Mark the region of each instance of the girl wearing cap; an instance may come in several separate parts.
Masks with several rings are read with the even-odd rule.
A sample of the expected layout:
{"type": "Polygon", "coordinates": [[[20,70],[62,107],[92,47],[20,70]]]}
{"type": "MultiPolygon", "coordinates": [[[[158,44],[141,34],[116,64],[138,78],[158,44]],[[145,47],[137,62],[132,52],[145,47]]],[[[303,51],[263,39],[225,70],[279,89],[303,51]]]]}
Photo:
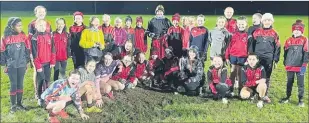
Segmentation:
{"type": "Polygon", "coordinates": [[[180,58],[183,54],[182,50],[183,48],[182,42],[183,44],[182,39],[183,41],[182,37],[184,33],[184,29],[183,28],[179,26],[180,17],[181,16],[177,13],[173,15],[172,20],[173,26],[168,29],[167,35],[168,39],[167,38],[168,46],[171,46],[173,49],[173,53],[174,53],[176,57],[180,58]]]}
{"type": "Polygon", "coordinates": [[[102,31],[102,30],[99,29],[100,20],[98,17],[94,16],[93,15],[90,19],[90,25],[88,29],[83,30],[79,44],[83,49],[84,47],[85,57],[85,61],[87,61],[89,59],[93,59],[98,62],[101,58],[103,54],[102,55],[102,51],[105,47],[104,35],[102,31]]]}
{"type": "Polygon", "coordinates": [[[79,46],[79,44],[81,36],[82,31],[87,27],[83,24],[83,13],[78,11],[76,11],[73,15],[74,23],[69,29],[70,34],[71,44],[70,46],[72,51],[72,59],[74,64],[74,68],[77,69],[79,67],[85,66],[84,65],[85,58],[83,48],[79,46]]]}
{"type": "Polygon", "coordinates": [[[147,41],[147,35],[145,35],[145,29],[143,27],[143,20],[142,16],[138,16],[137,18],[136,16],[136,21],[135,36],[135,47],[141,51],[141,52],[146,53],[147,51],[148,44],[147,41]]]}
{"type": "MultiPolygon", "coordinates": [[[[250,39],[248,43],[249,44],[250,44],[249,48],[253,49],[252,51],[256,53],[260,59],[260,63],[265,69],[267,78],[266,80],[267,88],[269,89],[270,82],[270,78],[272,71],[273,67],[276,68],[278,61],[279,63],[280,53],[280,43],[279,36],[272,26],[274,22],[273,14],[269,13],[265,13],[262,17],[261,22],[262,20],[262,28],[260,28],[254,31],[252,38],[248,38],[250,39]]],[[[265,99],[264,101],[268,103],[272,102],[271,101],[269,97],[267,96],[268,94],[268,90],[267,90],[265,99]]]]}
{"type": "Polygon", "coordinates": [[[288,103],[290,99],[295,75],[297,76],[298,94],[298,106],[303,107],[305,106],[303,98],[304,94],[304,78],[306,70],[307,65],[309,60],[308,55],[309,54],[308,49],[308,38],[307,38],[303,35],[305,26],[302,22],[302,20],[296,20],[296,21],[292,26],[292,30],[293,36],[287,39],[284,46],[284,62],[285,68],[287,72],[287,80],[286,97],[279,102],[284,103],[288,103]]]}
{"type": "Polygon", "coordinates": [[[27,66],[30,60],[30,42],[28,38],[24,32],[22,30],[22,23],[20,18],[16,17],[10,17],[4,31],[4,35],[1,39],[0,46],[0,65],[5,67],[4,68],[4,72],[8,74],[10,81],[10,96],[11,106],[10,113],[14,113],[18,110],[25,110],[25,108],[22,104],[23,88],[24,76],[26,72],[27,66]]]}

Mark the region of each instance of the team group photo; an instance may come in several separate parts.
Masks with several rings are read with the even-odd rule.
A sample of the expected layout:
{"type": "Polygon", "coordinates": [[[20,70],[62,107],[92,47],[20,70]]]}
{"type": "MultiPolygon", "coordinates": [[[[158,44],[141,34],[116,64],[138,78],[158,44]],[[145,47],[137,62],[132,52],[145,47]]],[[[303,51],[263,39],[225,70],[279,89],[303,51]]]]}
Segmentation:
{"type": "Polygon", "coordinates": [[[1,6],[1,37],[0,50],[1,80],[1,122],[48,122],[52,123],[69,122],[308,122],[308,78],[307,65],[309,61],[308,27],[308,2],[286,2],[239,1],[235,2],[213,1],[185,2],[187,1],[137,1],[133,2],[115,1],[60,1],[16,2],[2,1],[1,6]]]}

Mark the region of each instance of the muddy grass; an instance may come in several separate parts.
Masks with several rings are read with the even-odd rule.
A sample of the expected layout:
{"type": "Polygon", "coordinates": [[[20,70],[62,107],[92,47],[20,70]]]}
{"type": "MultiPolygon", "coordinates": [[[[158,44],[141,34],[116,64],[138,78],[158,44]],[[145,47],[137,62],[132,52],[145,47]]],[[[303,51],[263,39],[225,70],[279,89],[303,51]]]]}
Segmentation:
{"type": "MultiPolygon", "coordinates": [[[[172,93],[164,92],[160,92],[152,90],[149,90],[138,87],[134,89],[117,92],[114,92],[115,100],[110,100],[106,98],[103,98],[104,103],[103,112],[101,113],[88,113],[91,119],[85,122],[158,122],[163,120],[171,115],[176,115],[178,114],[173,114],[174,110],[163,110],[164,106],[170,105],[174,103],[204,103],[205,99],[195,97],[191,97],[180,95],[175,95],[172,93]]],[[[75,113],[71,118],[63,121],[66,122],[77,122],[81,120],[75,113]]],[[[178,115],[181,117],[181,114],[178,115]]]]}

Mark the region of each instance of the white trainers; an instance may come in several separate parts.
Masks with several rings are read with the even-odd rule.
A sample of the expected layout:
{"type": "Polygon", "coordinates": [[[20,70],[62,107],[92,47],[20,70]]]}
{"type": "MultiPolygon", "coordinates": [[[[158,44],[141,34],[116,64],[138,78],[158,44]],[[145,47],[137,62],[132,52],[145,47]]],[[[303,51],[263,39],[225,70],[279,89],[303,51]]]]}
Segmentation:
{"type": "Polygon", "coordinates": [[[258,101],[257,106],[259,108],[263,108],[263,101],[258,101]]]}
{"type": "Polygon", "coordinates": [[[227,104],[228,102],[229,101],[225,98],[222,98],[222,100],[223,104],[227,104]]]}

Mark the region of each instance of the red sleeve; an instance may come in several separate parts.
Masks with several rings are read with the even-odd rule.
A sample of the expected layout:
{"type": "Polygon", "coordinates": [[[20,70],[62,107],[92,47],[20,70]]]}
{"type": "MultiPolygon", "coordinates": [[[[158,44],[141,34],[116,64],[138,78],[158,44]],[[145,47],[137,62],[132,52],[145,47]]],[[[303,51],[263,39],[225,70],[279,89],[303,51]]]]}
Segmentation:
{"type": "Polygon", "coordinates": [[[0,52],[4,52],[6,49],[6,41],[4,37],[1,38],[0,47],[0,52]]]}

